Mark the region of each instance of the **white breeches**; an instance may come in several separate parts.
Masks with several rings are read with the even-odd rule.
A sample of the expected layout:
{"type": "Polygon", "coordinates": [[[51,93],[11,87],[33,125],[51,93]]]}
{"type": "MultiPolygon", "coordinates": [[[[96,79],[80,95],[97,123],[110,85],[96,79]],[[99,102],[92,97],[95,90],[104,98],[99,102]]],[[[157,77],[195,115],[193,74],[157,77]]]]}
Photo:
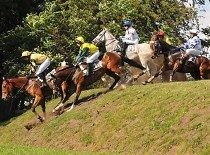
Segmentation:
{"type": "Polygon", "coordinates": [[[137,44],[139,43],[139,40],[137,39],[133,40],[125,39],[122,41],[125,42],[127,44],[132,44],[130,45],[137,44]]]}
{"type": "Polygon", "coordinates": [[[49,58],[47,58],[38,68],[35,75],[37,76],[38,75],[44,71],[45,71],[45,69],[50,65],[50,61],[51,62],[49,58]]]}
{"type": "Polygon", "coordinates": [[[94,60],[98,59],[99,55],[100,57],[100,52],[98,51],[96,52],[92,55],[88,57],[87,56],[86,62],[89,63],[93,63],[94,60]]]}
{"type": "Polygon", "coordinates": [[[189,55],[191,54],[196,56],[201,54],[201,51],[194,49],[186,49],[186,54],[189,55]]]}

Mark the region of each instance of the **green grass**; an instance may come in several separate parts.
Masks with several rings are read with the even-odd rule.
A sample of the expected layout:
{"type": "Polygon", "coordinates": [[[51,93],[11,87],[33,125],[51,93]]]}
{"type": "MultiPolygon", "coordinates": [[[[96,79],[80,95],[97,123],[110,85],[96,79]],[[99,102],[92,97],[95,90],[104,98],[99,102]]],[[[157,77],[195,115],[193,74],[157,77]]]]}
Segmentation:
{"type": "Polygon", "coordinates": [[[50,148],[32,147],[21,146],[7,145],[3,145],[5,146],[0,145],[0,154],[3,155],[34,155],[94,155],[97,153],[89,153],[74,151],[70,151],[59,149],[53,148],[55,149],[50,148]]]}
{"type": "MultiPolygon", "coordinates": [[[[161,83],[142,86],[143,85],[129,87],[123,90],[116,90],[103,94],[99,94],[106,89],[95,89],[82,92],[80,100],[92,95],[98,96],[96,98],[82,103],[70,112],[62,114],[58,117],[54,117],[43,123],[39,123],[36,127],[29,131],[26,130],[22,127],[36,117],[29,111],[22,115],[0,124],[0,140],[1,150],[11,151],[15,150],[14,147],[18,150],[26,150],[32,146],[41,153],[46,151],[46,148],[54,148],[51,154],[58,149],[62,149],[62,151],[57,151],[64,154],[68,151],[79,151],[87,153],[106,154],[208,154],[210,150],[210,81],[206,80],[204,81],[176,82],[170,83],[161,83]],[[15,146],[11,148],[7,146],[15,146]]],[[[58,98],[47,103],[47,110],[49,113],[59,100],[58,98]]],[[[37,108],[40,114],[41,108],[37,108]]],[[[74,99],[71,98],[68,103],[74,99]]]]}

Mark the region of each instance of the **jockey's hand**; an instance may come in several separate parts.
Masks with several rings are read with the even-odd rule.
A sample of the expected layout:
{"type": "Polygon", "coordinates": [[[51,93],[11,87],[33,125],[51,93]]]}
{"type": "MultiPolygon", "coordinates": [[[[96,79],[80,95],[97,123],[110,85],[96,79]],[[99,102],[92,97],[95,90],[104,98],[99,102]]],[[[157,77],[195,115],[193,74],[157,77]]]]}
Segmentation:
{"type": "Polygon", "coordinates": [[[77,68],[79,68],[79,63],[74,63],[74,67],[77,68]]]}
{"type": "Polygon", "coordinates": [[[29,79],[31,76],[30,72],[27,76],[26,74],[26,78],[29,79]]]}
{"type": "Polygon", "coordinates": [[[117,55],[118,53],[121,57],[122,53],[121,52],[117,52],[117,55]]]}
{"type": "Polygon", "coordinates": [[[32,68],[29,72],[30,76],[31,75],[36,72],[35,71],[34,68],[33,70],[32,68]]]}

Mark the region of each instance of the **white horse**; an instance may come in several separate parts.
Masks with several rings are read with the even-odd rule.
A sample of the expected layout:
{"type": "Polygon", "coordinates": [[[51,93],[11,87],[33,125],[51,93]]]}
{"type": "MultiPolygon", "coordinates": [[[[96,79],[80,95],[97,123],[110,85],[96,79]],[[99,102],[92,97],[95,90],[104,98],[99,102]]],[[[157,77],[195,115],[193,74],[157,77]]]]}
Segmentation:
{"type": "MultiPolygon", "coordinates": [[[[142,44],[130,45],[129,45],[126,52],[126,56],[130,59],[138,62],[142,64],[143,67],[145,67],[149,74],[149,76],[152,74],[156,73],[163,65],[163,56],[157,57],[159,58],[153,59],[151,58],[154,54],[153,50],[151,49],[150,44],[144,43],[140,43],[142,44]]],[[[103,42],[105,43],[105,47],[107,52],[116,52],[116,49],[120,48],[119,41],[105,28],[93,39],[92,43],[97,44],[99,44],[103,42]]],[[[175,78],[175,80],[181,81],[186,80],[186,75],[184,74],[176,73],[175,78]]],[[[167,73],[163,74],[162,79],[164,81],[169,81],[169,72],[165,72],[167,73]]],[[[140,76],[136,77],[137,78],[140,76]]]]}

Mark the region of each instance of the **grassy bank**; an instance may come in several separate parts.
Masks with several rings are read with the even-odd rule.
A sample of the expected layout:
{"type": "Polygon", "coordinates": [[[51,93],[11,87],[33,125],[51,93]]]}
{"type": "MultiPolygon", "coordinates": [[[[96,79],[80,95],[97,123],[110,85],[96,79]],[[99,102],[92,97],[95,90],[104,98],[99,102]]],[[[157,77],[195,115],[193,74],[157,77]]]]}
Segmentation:
{"type": "MultiPolygon", "coordinates": [[[[56,148],[68,150],[93,152],[111,154],[119,153],[120,154],[207,154],[210,150],[210,81],[191,81],[185,82],[161,83],[143,86],[135,86],[129,87],[123,90],[116,90],[103,94],[104,89],[99,89],[89,90],[82,93],[81,98],[83,102],[69,113],[65,113],[57,117],[53,116],[49,113],[49,119],[44,123],[39,123],[36,127],[29,131],[25,130],[23,126],[34,119],[31,110],[18,117],[2,123],[0,127],[0,145],[31,146],[56,148]]],[[[47,102],[47,111],[50,112],[52,108],[58,101],[58,99],[47,102]]],[[[72,102],[71,98],[68,103],[72,102]]]]}

